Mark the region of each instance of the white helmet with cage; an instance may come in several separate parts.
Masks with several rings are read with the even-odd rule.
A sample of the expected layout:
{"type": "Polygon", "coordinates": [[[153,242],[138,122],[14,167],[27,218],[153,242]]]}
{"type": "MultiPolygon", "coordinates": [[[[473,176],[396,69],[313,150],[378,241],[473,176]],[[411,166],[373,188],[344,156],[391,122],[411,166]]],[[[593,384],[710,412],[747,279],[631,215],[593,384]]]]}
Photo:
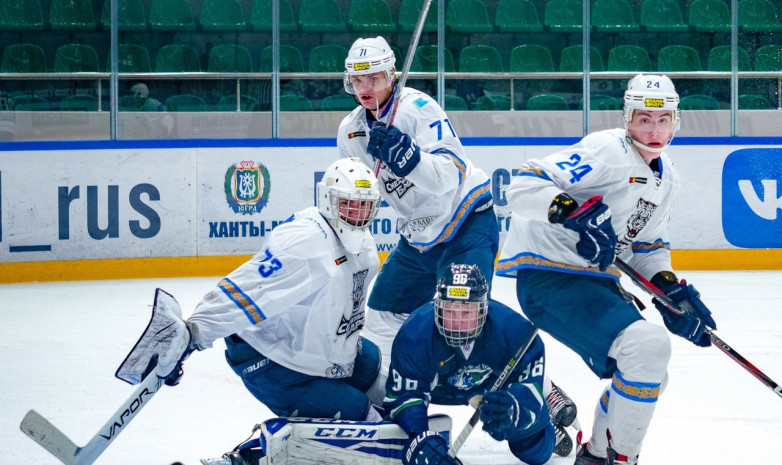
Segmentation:
{"type": "Polygon", "coordinates": [[[377,180],[372,171],[357,158],[341,158],[328,167],[322,179],[317,185],[317,205],[320,212],[333,228],[343,245],[349,252],[354,254],[359,252],[366,232],[377,213],[380,202],[380,195],[377,184],[377,180]]]}
{"type": "Polygon", "coordinates": [[[355,94],[355,90],[350,80],[350,76],[374,74],[380,72],[386,72],[387,86],[391,85],[393,81],[393,74],[396,59],[393,51],[385,39],[380,36],[373,38],[359,38],[353,43],[345,60],[345,72],[343,77],[343,81],[345,89],[349,94],[355,94]]]}
{"type": "Polygon", "coordinates": [[[632,119],[634,110],[659,111],[670,111],[673,124],[669,140],[665,147],[659,148],[648,147],[631,138],[632,143],[652,152],[661,152],[670,144],[676,131],[680,130],[680,123],[679,96],[671,79],[665,75],[652,75],[638,74],[629,81],[624,96],[624,116],[625,128],[632,119]]]}
{"type": "Polygon", "coordinates": [[[451,264],[442,273],[438,280],[434,302],[435,316],[435,322],[438,330],[450,347],[463,347],[473,342],[480,335],[487,317],[488,307],[488,284],[478,265],[451,264]]]}

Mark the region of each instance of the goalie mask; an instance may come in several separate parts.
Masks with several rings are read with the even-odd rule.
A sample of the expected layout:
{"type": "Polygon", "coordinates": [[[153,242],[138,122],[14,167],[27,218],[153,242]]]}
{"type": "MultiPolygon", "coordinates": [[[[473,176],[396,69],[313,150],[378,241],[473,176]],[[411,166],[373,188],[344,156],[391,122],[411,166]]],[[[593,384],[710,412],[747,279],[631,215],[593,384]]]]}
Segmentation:
{"type": "Polygon", "coordinates": [[[624,120],[626,128],[633,118],[634,110],[657,111],[671,111],[670,135],[666,145],[659,148],[649,147],[634,139],[628,134],[628,138],[631,143],[651,152],[661,152],[669,146],[675,134],[680,128],[680,122],[679,97],[671,80],[665,75],[650,75],[638,74],[628,82],[628,87],[624,94],[624,120]]]}
{"type": "Polygon", "coordinates": [[[333,163],[326,171],[322,179],[317,185],[317,205],[321,214],[329,223],[340,239],[343,245],[349,252],[354,254],[359,252],[367,229],[376,215],[380,204],[380,196],[377,184],[377,180],[372,171],[357,158],[344,158],[333,163]]]}
{"type": "Polygon", "coordinates": [[[392,86],[395,66],[395,54],[387,42],[383,37],[379,36],[374,38],[359,38],[352,44],[345,62],[345,69],[343,80],[345,91],[355,96],[356,91],[351,77],[369,75],[384,71],[385,78],[370,82],[374,90],[381,90],[392,86]]]}
{"type": "Polygon", "coordinates": [[[434,302],[436,326],[448,345],[454,347],[462,347],[473,342],[480,335],[486,319],[488,308],[488,285],[485,278],[477,265],[451,264],[442,274],[438,281],[434,302]]]}

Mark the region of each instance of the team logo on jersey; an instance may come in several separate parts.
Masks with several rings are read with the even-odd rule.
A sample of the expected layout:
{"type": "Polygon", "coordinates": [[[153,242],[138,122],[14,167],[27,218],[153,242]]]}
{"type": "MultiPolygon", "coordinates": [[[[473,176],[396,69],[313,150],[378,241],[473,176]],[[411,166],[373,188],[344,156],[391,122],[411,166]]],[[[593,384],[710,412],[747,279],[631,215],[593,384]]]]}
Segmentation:
{"type": "Polygon", "coordinates": [[[408,180],[404,178],[389,177],[382,179],[385,191],[390,194],[396,194],[398,198],[402,198],[410,188],[412,188],[414,184],[408,180]]]}
{"type": "Polygon", "coordinates": [[[227,202],[234,212],[249,215],[260,212],[267,204],[270,190],[270,178],[268,170],[262,163],[250,161],[242,161],[229,167],[225,174],[224,189],[227,202]]]}
{"type": "Polygon", "coordinates": [[[347,135],[348,139],[352,139],[356,137],[365,137],[366,135],[366,131],[355,131],[357,132],[350,133],[347,135]]]}
{"type": "Polygon", "coordinates": [[[657,207],[657,205],[643,199],[639,199],[635,211],[628,220],[626,232],[623,237],[618,240],[616,250],[617,253],[631,245],[633,241],[641,231],[647,224],[657,207]]]}
{"type": "Polygon", "coordinates": [[[480,385],[490,377],[492,373],[491,368],[484,364],[482,364],[476,367],[472,366],[464,367],[458,370],[455,374],[448,378],[448,384],[451,386],[461,390],[468,390],[480,385]]]}
{"type": "Polygon", "coordinates": [[[368,273],[368,269],[353,273],[353,288],[352,292],[353,304],[352,312],[350,318],[342,317],[336,334],[348,338],[354,333],[361,330],[364,325],[365,314],[363,305],[365,284],[368,273]]]}

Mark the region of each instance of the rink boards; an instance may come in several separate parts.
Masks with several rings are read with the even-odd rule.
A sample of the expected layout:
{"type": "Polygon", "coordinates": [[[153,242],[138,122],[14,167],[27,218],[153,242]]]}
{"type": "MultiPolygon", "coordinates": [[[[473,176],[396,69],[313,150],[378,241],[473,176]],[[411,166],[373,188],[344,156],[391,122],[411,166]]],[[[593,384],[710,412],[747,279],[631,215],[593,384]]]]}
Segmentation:
{"type": "MultiPolygon", "coordinates": [[[[0,156],[0,282],[224,275],[258,250],[262,239],[293,212],[314,204],[314,188],[324,169],[339,156],[333,139],[255,140],[218,140],[27,143],[2,144],[0,156]]],[[[782,269],[782,189],[777,189],[782,177],[782,138],[678,138],[668,152],[681,173],[682,187],[670,228],[675,269],[782,269]]],[[[540,157],[576,142],[576,138],[465,138],[467,156],[490,176],[502,238],[511,220],[504,192],[518,166],[526,159],[540,157]]],[[[396,219],[389,206],[382,207],[372,227],[382,261],[397,242],[396,219]]]]}

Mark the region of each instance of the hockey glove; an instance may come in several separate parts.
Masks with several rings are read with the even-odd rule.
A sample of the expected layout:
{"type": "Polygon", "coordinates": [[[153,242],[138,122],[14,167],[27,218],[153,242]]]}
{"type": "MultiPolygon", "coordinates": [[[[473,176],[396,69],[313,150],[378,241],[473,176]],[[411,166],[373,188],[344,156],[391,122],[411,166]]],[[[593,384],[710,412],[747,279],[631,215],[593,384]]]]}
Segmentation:
{"type": "Polygon", "coordinates": [[[512,384],[506,389],[485,392],[481,406],[481,420],[483,424],[483,429],[497,441],[513,441],[523,436],[532,418],[528,409],[523,408],[512,384]]]}
{"type": "Polygon", "coordinates": [[[394,174],[399,177],[404,177],[410,173],[420,161],[420,149],[411,136],[402,132],[394,126],[388,127],[383,124],[377,124],[369,131],[370,138],[368,143],[367,152],[373,157],[385,163],[394,174]]]}
{"type": "Polygon", "coordinates": [[[712,317],[710,312],[700,298],[700,293],[692,286],[684,280],[666,287],[663,292],[675,303],[683,313],[678,315],[669,309],[657,299],[653,299],[653,303],[661,314],[665,325],[671,332],[688,340],[701,347],[707,347],[711,345],[710,335],[706,331],[707,327],[716,329],[716,324],[712,317]]]}
{"type": "Polygon", "coordinates": [[[448,456],[448,445],[445,439],[434,431],[425,431],[408,439],[404,446],[402,457],[402,461],[403,465],[461,465],[461,460],[448,456]]]}
{"type": "Polygon", "coordinates": [[[576,245],[576,251],[582,257],[598,266],[601,271],[605,271],[614,261],[617,238],[611,223],[611,212],[608,206],[603,203],[601,196],[593,196],[582,205],[574,210],[567,218],[564,223],[564,227],[579,233],[579,240],[576,245]]]}

